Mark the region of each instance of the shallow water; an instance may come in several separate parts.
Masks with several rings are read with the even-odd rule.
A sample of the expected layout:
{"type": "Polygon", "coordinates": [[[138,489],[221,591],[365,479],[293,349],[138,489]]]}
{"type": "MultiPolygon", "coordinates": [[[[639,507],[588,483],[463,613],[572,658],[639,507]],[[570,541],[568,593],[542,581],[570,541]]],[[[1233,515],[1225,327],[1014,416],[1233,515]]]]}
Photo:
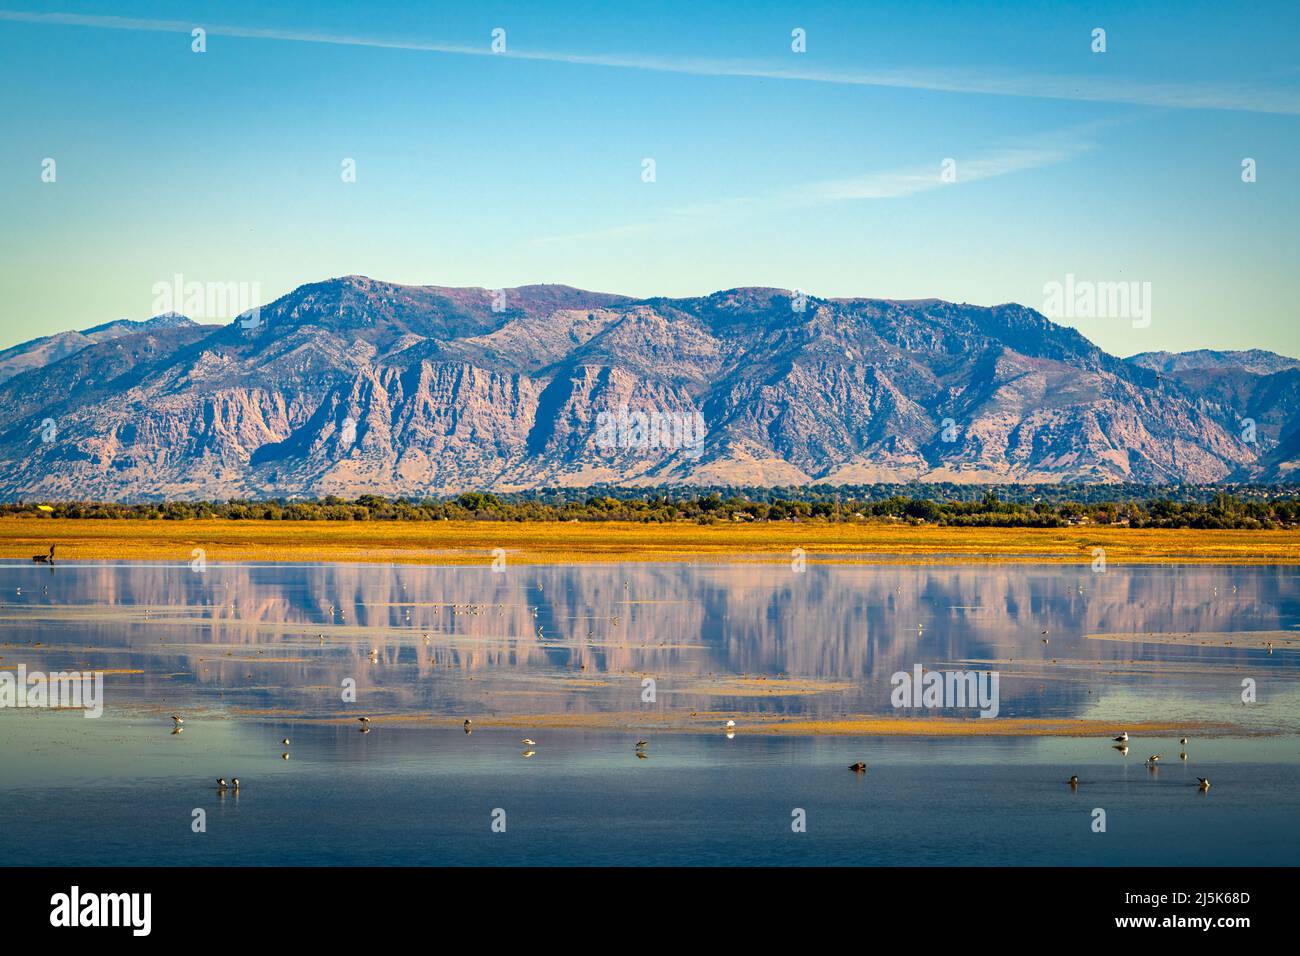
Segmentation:
{"type": "Polygon", "coordinates": [[[1300,862],[1300,738],[1296,733],[1298,653],[1278,636],[1272,656],[1241,632],[1300,630],[1295,567],[1122,566],[1094,575],[1087,566],[905,566],[676,564],[469,568],[359,565],[169,566],[60,564],[57,568],[0,567],[0,670],[106,670],[104,717],[89,721],[74,711],[0,709],[0,863],[173,864],[863,863],[878,864],[1294,864],[1300,862]],[[1234,723],[1240,731],[1221,736],[1137,739],[1124,757],[1105,739],[760,736],[744,729],[758,720],[872,714],[927,719],[927,713],[892,708],[890,676],[914,667],[991,669],[1001,673],[999,716],[1234,723]],[[452,719],[607,714],[613,729],[486,727],[466,736],[452,719]],[[737,734],[665,732],[693,710],[736,716],[737,734]],[[1228,634],[1207,647],[1091,638],[1088,634],[1228,634]],[[241,792],[218,794],[212,780],[237,774],[241,792]],[[1241,703],[1242,679],[1256,681],[1258,701],[1241,703]],[[207,812],[207,832],[191,831],[193,809],[207,812]],[[185,732],[173,735],[167,713],[185,713],[185,732]],[[371,733],[357,733],[356,714],[377,717],[371,733]],[[383,723],[390,716],[446,719],[416,724],[383,723]],[[791,831],[794,809],[806,811],[806,832],[791,831]],[[505,810],[506,832],[492,832],[492,811],[505,810]],[[1158,772],[1142,766],[1147,753],[1165,754],[1158,772]],[[354,679],[358,700],[345,704],[340,687],[354,679]],[[1092,832],[1096,808],[1105,810],[1106,832],[1092,832]],[[645,678],[655,679],[655,700],[643,700],[645,678]],[[634,753],[638,737],[651,740],[644,760],[634,753]],[[860,758],[871,765],[865,776],[847,771],[860,758]],[[1197,791],[1197,775],[1214,781],[1209,794],[1197,791]]]}

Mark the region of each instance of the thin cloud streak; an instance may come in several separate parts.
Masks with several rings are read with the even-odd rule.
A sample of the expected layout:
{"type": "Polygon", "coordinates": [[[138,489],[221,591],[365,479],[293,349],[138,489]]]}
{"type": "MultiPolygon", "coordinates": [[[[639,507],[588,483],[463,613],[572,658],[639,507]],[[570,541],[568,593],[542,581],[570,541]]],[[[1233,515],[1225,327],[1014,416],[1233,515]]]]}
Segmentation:
{"type": "Polygon", "coordinates": [[[1201,109],[1300,115],[1300,91],[1235,85],[1217,88],[1177,83],[1152,83],[1081,76],[1009,75],[952,71],[850,71],[789,69],[741,61],[606,54],[589,55],[547,51],[517,51],[494,54],[485,43],[478,46],[320,33],[305,31],[66,13],[0,10],[0,21],[146,32],[188,32],[201,25],[209,36],[275,40],[471,56],[493,56],[510,59],[716,77],[742,77],[842,85],[1107,103],[1181,109],[1201,109]]]}
{"type": "Polygon", "coordinates": [[[1093,148],[1092,144],[1076,143],[1066,146],[1012,148],[975,159],[956,161],[954,182],[947,182],[942,178],[940,165],[894,169],[807,184],[757,197],[740,197],[675,207],[655,219],[597,230],[533,239],[533,245],[626,238],[651,233],[670,234],[699,228],[705,224],[721,220],[732,221],[738,215],[764,213],[858,201],[898,199],[941,188],[949,188],[1065,162],[1093,148]]]}

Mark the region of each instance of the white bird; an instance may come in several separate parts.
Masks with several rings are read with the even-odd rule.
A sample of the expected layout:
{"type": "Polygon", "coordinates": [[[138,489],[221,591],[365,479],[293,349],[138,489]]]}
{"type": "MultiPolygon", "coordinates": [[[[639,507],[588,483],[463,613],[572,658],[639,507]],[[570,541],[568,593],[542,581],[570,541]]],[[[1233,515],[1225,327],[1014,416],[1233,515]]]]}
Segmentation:
{"type": "Polygon", "coordinates": [[[536,746],[536,741],[532,739],[528,738],[524,738],[520,741],[525,745],[530,746],[536,746]]]}
{"type": "Polygon", "coordinates": [[[290,744],[290,739],[286,737],[281,741],[282,745],[287,746],[290,744]]]}
{"type": "Polygon", "coordinates": [[[1118,735],[1112,738],[1118,742],[1128,742],[1129,736],[1125,730],[1118,735]]]}
{"type": "Polygon", "coordinates": [[[1210,781],[1206,778],[1198,778],[1199,784],[1199,789],[1204,792],[1210,788],[1210,781]]]}
{"type": "Polygon", "coordinates": [[[225,778],[217,778],[217,785],[219,790],[224,790],[228,788],[225,778]]]}
{"type": "Polygon", "coordinates": [[[237,777],[233,777],[231,783],[231,788],[237,792],[240,788],[240,782],[237,777]]]}
{"type": "Polygon", "coordinates": [[[725,725],[727,729],[732,729],[737,725],[733,719],[728,719],[725,725]]]}
{"type": "Polygon", "coordinates": [[[171,715],[171,718],[176,726],[181,726],[184,722],[184,718],[179,715],[171,715]]]}
{"type": "Polygon", "coordinates": [[[370,717],[363,716],[358,718],[359,722],[364,725],[368,725],[371,721],[370,717]]]}
{"type": "Polygon", "coordinates": [[[1154,754],[1149,757],[1146,763],[1150,765],[1154,765],[1159,762],[1161,758],[1161,754],[1154,754]]]}
{"type": "Polygon", "coordinates": [[[1185,736],[1180,738],[1179,743],[1182,745],[1186,745],[1188,742],[1188,737],[1185,736]]]}

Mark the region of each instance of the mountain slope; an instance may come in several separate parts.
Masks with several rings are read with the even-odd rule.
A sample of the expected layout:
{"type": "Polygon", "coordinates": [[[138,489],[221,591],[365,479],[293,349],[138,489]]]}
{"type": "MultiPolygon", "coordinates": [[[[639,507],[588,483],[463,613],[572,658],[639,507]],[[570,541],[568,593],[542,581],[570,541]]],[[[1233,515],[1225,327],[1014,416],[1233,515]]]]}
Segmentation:
{"type": "MultiPolygon", "coordinates": [[[[303,286],[240,321],[218,328],[164,322],[72,351],[15,346],[30,367],[0,385],[0,496],[116,499],[381,493],[419,495],[468,489],[628,483],[789,484],[813,481],[1216,481],[1254,468],[1286,430],[1284,403],[1300,370],[1283,365],[1267,376],[1233,365],[1240,386],[1269,405],[1267,447],[1244,440],[1224,411],[1231,398],[1178,376],[1209,375],[1204,363],[1110,356],[1079,335],[1022,306],[977,307],[934,300],[810,299],[798,304],[787,291],[746,287],[694,298],[639,300],[553,285],[490,290],[403,286],[351,276],[303,286]],[[706,430],[701,444],[690,440],[698,421],[706,430]]],[[[1271,368],[1270,360],[1255,357],[1249,368],[1271,368]]]]}
{"type": "Polygon", "coordinates": [[[189,318],[173,313],[167,313],[142,322],[127,320],[117,320],[82,331],[70,331],[40,338],[0,351],[0,384],[25,371],[44,367],[76,353],[92,345],[144,331],[157,331],[194,324],[189,318]]]}
{"type": "Polygon", "coordinates": [[[1229,431],[1256,450],[1256,460],[1243,464],[1232,477],[1242,480],[1291,481],[1300,471],[1300,434],[1293,434],[1300,430],[1300,361],[1264,350],[1232,351],[1201,350],[1187,353],[1145,353],[1129,357],[1128,362],[1158,372],[1163,380],[1181,389],[1229,431]]]}

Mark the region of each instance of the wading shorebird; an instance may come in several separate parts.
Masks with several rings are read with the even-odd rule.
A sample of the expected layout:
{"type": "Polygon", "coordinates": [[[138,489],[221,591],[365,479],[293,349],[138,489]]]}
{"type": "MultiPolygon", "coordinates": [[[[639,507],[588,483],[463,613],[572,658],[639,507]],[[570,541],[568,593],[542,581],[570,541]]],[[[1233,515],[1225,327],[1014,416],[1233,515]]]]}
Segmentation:
{"type": "Polygon", "coordinates": [[[231,790],[238,791],[240,788],[240,780],[236,777],[232,777],[231,786],[231,790]]]}
{"type": "Polygon", "coordinates": [[[636,749],[642,749],[648,746],[648,740],[638,740],[636,743],[636,749]]]}
{"type": "Polygon", "coordinates": [[[1077,789],[1079,783],[1079,779],[1077,775],[1072,775],[1068,781],[1069,786],[1073,789],[1077,789]]]}
{"type": "Polygon", "coordinates": [[[1160,754],[1154,754],[1149,757],[1146,762],[1147,766],[1154,770],[1157,766],[1161,756],[1160,754]]]}
{"type": "Polygon", "coordinates": [[[1179,744],[1185,746],[1188,742],[1188,737],[1184,736],[1179,739],[1179,744]]]}
{"type": "Polygon", "coordinates": [[[530,738],[522,738],[521,743],[527,746],[536,746],[536,741],[530,738]]]}
{"type": "Polygon", "coordinates": [[[366,716],[357,717],[359,722],[363,727],[367,728],[371,722],[370,718],[366,716]]]}
{"type": "Polygon", "coordinates": [[[463,724],[464,731],[468,734],[472,732],[472,719],[466,719],[463,724]]]}
{"type": "Polygon", "coordinates": [[[1210,787],[1210,781],[1206,778],[1198,778],[1198,789],[1202,791],[1207,791],[1210,787]]]}
{"type": "Polygon", "coordinates": [[[290,743],[290,739],[286,737],[281,742],[283,746],[288,746],[290,743]]]}
{"type": "Polygon", "coordinates": [[[857,762],[849,767],[850,770],[856,773],[865,773],[867,769],[867,764],[864,762],[857,762]]]}
{"type": "Polygon", "coordinates": [[[32,561],[36,563],[54,563],[55,545],[51,543],[48,554],[38,554],[32,556],[32,561]]]}
{"type": "Polygon", "coordinates": [[[734,729],[736,725],[734,719],[730,719],[726,721],[725,727],[728,729],[734,729]]]}
{"type": "Polygon", "coordinates": [[[217,786],[219,791],[223,791],[229,788],[225,779],[226,778],[217,778],[217,786]]]}
{"type": "Polygon", "coordinates": [[[1115,741],[1123,743],[1128,741],[1129,737],[1128,733],[1125,730],[1118,735],[1111,738],[1115,741]]]}
{"type": "Polygon", "coordinates": [[[184,719],[182,716],[173,714],[170,718],[173,721],[174,725],[178,727],[184,723],[184,719]]]}

